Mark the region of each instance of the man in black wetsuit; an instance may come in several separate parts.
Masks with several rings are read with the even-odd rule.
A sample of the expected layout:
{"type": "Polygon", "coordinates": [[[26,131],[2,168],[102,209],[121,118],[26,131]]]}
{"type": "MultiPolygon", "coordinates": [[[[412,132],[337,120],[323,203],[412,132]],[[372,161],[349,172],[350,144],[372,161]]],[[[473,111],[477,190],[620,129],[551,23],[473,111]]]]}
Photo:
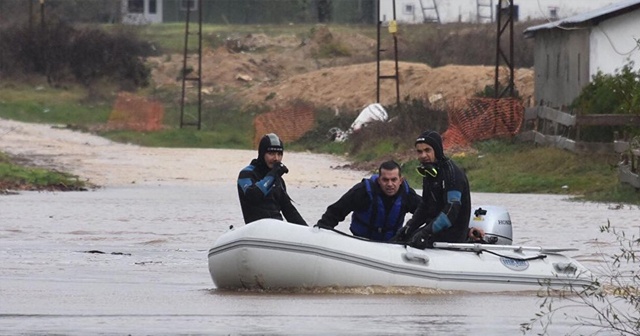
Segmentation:
{"type": "Polygon", "coordinates": [[[240,171],[237,182],[237,188],[245,224],[264,218],[271,218],[283,220],[283,215],[287,222],[303,225],[308,225],[293,204],[287,192],[285,182],[281,176],[289,171],[282,161],[284,148],[281,140],[275,133],[263,135],[259,144],[258,157],[252,160],[250,164],[240,171]]]}
{"type": "Polygon", "coordinates": [[[433,242],[465,243],[470,232],[469,227],[471,204],[469,184],[465,173],[450,159],[444,155],[442,139],[436,131],[426,131],[419,135],[415,142],[415,147],[420,165],[417,170],[423,177],[423,185],[422,202],[414,215],[391,241],[406,242],[411,246],[422,249],[433,246],[433,242]]]}

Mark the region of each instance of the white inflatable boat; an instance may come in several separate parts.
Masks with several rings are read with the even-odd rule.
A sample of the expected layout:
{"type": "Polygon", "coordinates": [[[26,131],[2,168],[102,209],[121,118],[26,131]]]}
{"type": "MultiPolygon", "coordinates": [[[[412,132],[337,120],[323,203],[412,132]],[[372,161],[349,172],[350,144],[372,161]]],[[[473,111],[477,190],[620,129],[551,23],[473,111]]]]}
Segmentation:
{"type": "MultiPolygon", "coordinates": [[[[208,255],[209,270],[215,286],[220,289],[276,289],[291,288],[384,286],[391,287],[420,287],[439,290],[482,292],[535,291],[548,288],[561,289],[591,285],[594,279],[589,271],[577,261],[561,254],[571,249],[550,249],[512,245],[436,243],[435,248],[421,250],[402,245],[367,241],[335,231],[297,225],[273,219],[264,219],[231,230],[218,238],[208,255]]],[[[490,213],[501,212],[507,219],[491,218],[492,225],[508,225],[508,237],[496,237],[495,242],[511,241],[511,223],[507,212],[490,206],[490,213]]],[[[472,224],[481,225],[485,218],[476,211],[472,224]]],[[[487,231],[487,238],[496,236],[487,231]]]]}

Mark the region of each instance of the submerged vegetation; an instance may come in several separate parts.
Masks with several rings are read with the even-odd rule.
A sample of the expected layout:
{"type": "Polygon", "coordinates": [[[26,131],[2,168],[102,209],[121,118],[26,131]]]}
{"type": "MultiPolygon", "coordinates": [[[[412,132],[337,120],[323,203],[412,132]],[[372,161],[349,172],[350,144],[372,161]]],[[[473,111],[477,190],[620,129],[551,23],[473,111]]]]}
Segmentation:
{"type": "Polygon", "coordinates": [[[0,152],[0,193],[7,193],[7,190],[51,190],[74,191],[86,190],[92,186],[79,179],[79,177],[66,173],[42,168],[30,167],[24,160],[20,161],[15,158],[12,158],[0,152]]]}

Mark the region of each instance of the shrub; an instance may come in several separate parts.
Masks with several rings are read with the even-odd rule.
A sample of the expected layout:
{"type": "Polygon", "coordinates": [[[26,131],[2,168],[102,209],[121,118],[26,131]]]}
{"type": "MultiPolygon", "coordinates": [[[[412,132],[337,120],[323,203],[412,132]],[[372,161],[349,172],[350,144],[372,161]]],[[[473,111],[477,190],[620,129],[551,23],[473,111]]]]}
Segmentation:
{"type": "Polygon", "coordinates": [[[141,58],[150,55],[151,48],[147,43],[140,41],[130,30],[117,30],[109,31],[93,28],[77,28],[63,22],[52,20],[36,28],[17,25],[4,28],[0,32],[0,75],[9,76],[36,74],[45,76],[50,84],[56,85],[71,79],[87,85],[104,78],[120,84],[124,89],[149,85],[150,71],[141,58]]]}
{"type": "MultiPolygon", "coordinates": [[[[614,74],[604,74],[600,71],[594,76],[592,81],[583,89],[578,97],[572,102],[571,107],[583,114],[636,114],[640,112],[640,70],[636,72],[633,71],[634,62],[630,62],[620,69],[616,70],[614,74]]],[[[614,126],[598,126],[596,127],[585,127],[581,128],[581,140],[609,142],[613,141],[613,135],[615,131],[631,134],[638,134],[638,130],[634,127],[614,126]]]]}
{"type": "MultiPolygon", "coordinates": [[[[488,24],[451,23],[442,25],[416,25],[401,31],[399,51],[403,59],[425,63],[432,67],[443,66],[449,64],[472,65],[496,65],[496,50],[497,28],[494,23],[488,24]]],[[[530,21],[514,22],[514,48],[513,62],[515,67],[533,67],[534,43],[533,39],[525,39],[522,33],[526,27],[537,24],[530,21]]],[[[508,50],[508,34],[504,34],[501,44],[503,50],[508,50]]]]}
{"type": "Polygon", "coordinates": [[[384,106],[390,118],[387,122],[373,122],[368,124],[357,132],[351,135],[348,141],[349,151],[352,155],[356,155],[376,150],[378,142],[384,139],[389,142],[385,145],[388,148],[394,148],[393,152],[400,152],[401,154],[413,148],[413,144],[415,137],[425,130],[430,129],[443,133],[448,127],[448,115],[446,111],[435,108],[427,101],[420,99],[413,99],[405,98],[405,100],[396,106],[384,106]]]}

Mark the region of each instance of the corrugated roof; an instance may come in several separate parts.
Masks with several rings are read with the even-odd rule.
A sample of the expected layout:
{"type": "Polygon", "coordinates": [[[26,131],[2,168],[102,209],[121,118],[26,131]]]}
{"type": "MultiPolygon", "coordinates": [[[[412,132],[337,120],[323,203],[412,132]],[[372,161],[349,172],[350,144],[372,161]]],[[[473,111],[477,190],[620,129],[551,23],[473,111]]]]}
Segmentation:
{"type": "Polygon", "coordinates": [[[532,37],[536,31],[548,29],[561,28],[568,28],[582,26],[595,25],[602,21],[634,10],[640,7],[640,0],[625,0],[601,8],[586,12],[560,20],[540,25],[530,27],[524,30],[525,37],[532,37]]]}

